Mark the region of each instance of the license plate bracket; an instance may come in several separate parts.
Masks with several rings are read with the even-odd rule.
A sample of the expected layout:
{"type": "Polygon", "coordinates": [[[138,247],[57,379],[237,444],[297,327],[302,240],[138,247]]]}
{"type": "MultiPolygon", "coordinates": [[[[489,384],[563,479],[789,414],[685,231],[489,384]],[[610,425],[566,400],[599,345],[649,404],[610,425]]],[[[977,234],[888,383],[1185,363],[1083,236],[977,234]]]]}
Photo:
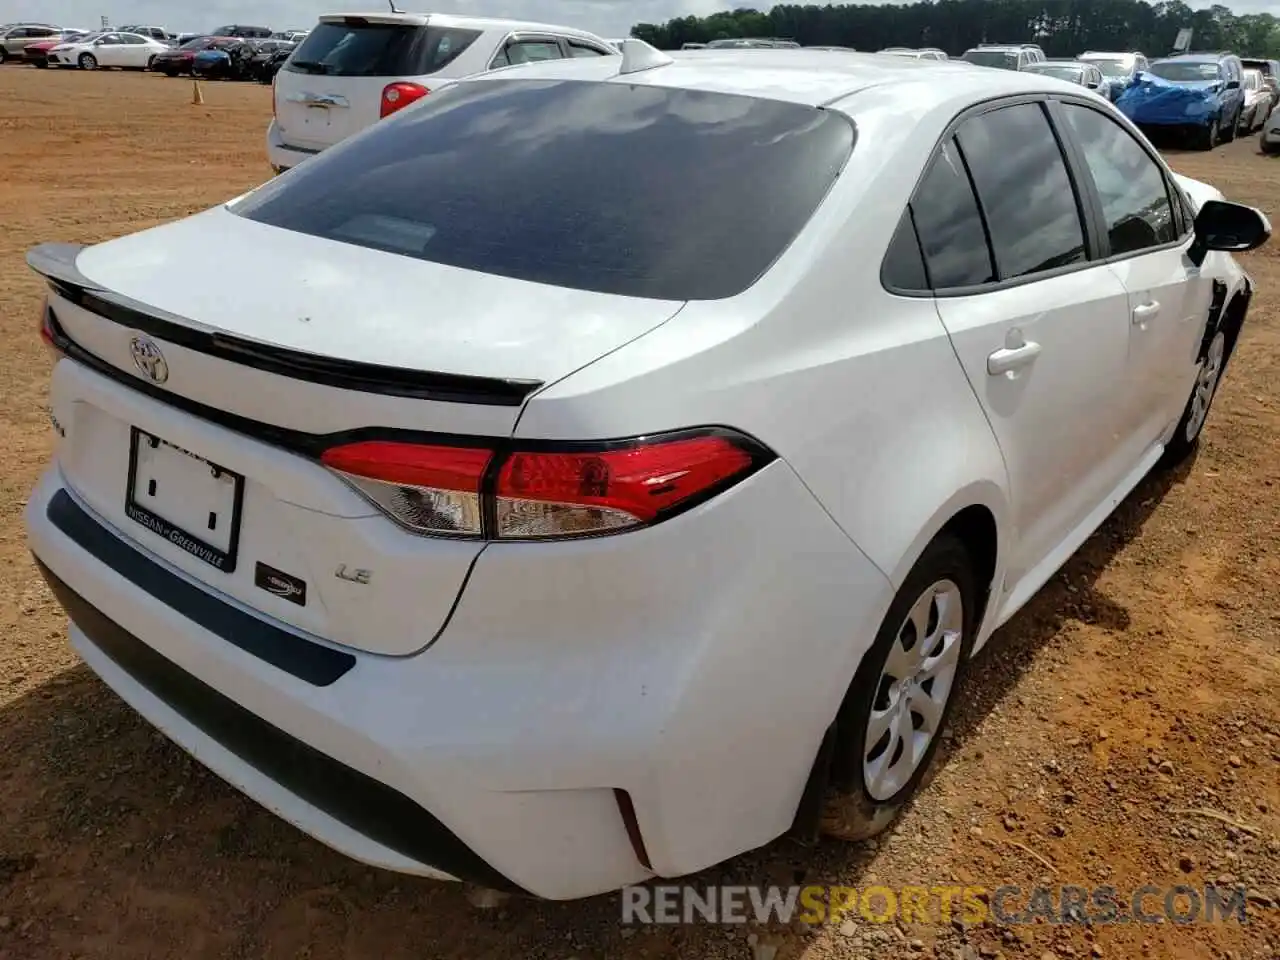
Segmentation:
{"type": "Polygon", "coordinates": [[[128,479],[125,500],[125,512],[128,517],[181,549],[227,575],[236,570],[244,494],[244,477],[185,449],[135,427],[131,427],[128,479]]]}

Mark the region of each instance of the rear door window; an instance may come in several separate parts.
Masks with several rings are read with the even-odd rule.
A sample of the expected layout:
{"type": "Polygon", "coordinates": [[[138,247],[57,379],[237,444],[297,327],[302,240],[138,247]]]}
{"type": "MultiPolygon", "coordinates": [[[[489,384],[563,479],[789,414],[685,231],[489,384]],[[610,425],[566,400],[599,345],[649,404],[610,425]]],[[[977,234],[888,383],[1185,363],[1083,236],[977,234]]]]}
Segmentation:
{"type": "Polygon", "coordinates": [[[556,80],[502,79],[497,75],[445,87],[411,110],[393,115],[362,135],[312,158],[231,206],[234,213],[271,226],[460,268],[568,288],[666,300],[721,299],[744,291],[774,263],[808,222],[848,160],[856,139],[853,124],[840,114],[784,101],[651,85],[556,80]]]}
{"type": "Polygon", "coordinates": [[[322,22],[302,41],[293,57],[284,67],[287,71],[332,76],[372,77],[428,75],[437,72],[455,59],[481,35],[479,31],[456,28],[443,28],[397,23],[380,23],[354,17],[339,23],[322,22]]]}
{"type": "Polygon", "coordinates": [[[935,289],[975,286],[994,281],[995,275],[980,212],[963,159],[955,141],[951,138],[938,149],[911,203],[911,207],[931,286],[935,289]]]}
{"type": "Polygon", "coordinates": [[[998,275],[1003,280],[1028,276],[1088,259],[1080,207],[1058,142],[1040,103],[1025,103],[992,110],[965,121],[957,133],[988,226],[998,275]]]}

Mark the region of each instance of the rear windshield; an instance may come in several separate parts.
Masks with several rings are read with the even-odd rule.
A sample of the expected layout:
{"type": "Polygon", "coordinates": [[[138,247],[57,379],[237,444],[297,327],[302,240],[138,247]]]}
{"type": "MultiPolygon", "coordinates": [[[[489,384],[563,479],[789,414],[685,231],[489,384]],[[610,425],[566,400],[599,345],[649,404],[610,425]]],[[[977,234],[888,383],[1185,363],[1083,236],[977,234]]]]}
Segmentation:
{"type": "Polygon", "coordinates": [[[1119,59],[1112,59],[1088,57],[1083,59],[1097,67],[1106,78],[1121,78],[1127,76],[1130,72],[1128,64],[1124,61],[1119,59]]]}
{"type": "Polygon", "coordinates": [[[1219,78],[1219,68],[1217,62],[1191,61],[1162,61],[1149,65],[1149,72],[1164,79],[1175,82],[1191,82],[1214,81],[1219,78]]]}
{"type": "Polygon", "coordinates": [[[704,300],[734,296],[748,287],[780,256],[810,218],[854,149],[854,125],[838,114],[798,104],[711,92],[584,81],[488,79],[451,86],[269,182],[231,207],[235,213],[272,226],[466,269],[569,288],[667,300],[704,300]]]}
{"type": "Polygon", "coordinates": [[[355,17],[341,23],[322,22],[302,41],[292,62],[286,65],[285,70],[333,76],[414,76],[434,73],[450,63],[481,35],[476,30],[369,22],[355,17]]]}
{"type": "Polygon", "coordinates": [[[963,59],[968,62],[977,65],[1016,70],[1018,66],[1018,59],[1017,55],[1005,52],[984,50],[970,50],[963,55],[963,59]]]}
{"type": "Polygon", "coordinates": [[[1024,69],[1028,71],[1057,78],[1077,82],[1081,79],[1082,67],[1066,64],[1062,65],[1041,63],[1030,65],[1024,69]]]}

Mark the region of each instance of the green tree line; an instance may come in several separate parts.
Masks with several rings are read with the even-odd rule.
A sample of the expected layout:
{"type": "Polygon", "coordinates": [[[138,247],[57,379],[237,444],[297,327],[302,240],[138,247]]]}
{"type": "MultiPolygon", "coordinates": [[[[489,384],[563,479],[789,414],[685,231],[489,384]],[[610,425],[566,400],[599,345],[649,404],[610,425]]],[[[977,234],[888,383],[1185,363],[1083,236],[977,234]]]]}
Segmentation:
{"type": "Polygon", "coordinates": [[[1141,0],[926,0],[910,4],[777,5],[767,12],[744,8],[703,17],[687,16],[659,24],[640,23],[632,28],[632,35],[663,49],[678,49],[683,43],[742,37],[769,37],[795,40],[802,45],[840,45],[871,52],[888,46],[939,47],[954,56],[981,42],[1038,42],[1050,57],[1070,57],[1086,50],[1139,50],[1152,57],[1169,53],[1180,28],[1193,29],[1193,50],[1229,50],[1243,56],[1280,58],[1280,20],[1267,13],[1238,15],[1221,5],[1195,10],[1180,0],[1150,4],[1141,0]]]}

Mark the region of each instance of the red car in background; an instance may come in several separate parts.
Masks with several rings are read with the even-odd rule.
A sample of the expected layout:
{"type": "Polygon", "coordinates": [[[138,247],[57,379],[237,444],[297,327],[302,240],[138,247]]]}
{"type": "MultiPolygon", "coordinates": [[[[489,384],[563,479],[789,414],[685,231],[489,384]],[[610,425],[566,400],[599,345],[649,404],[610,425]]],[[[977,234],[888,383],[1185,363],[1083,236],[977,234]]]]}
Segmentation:
{"type": "Polygon", "coordinates": [[[176,77],[182,74],[190,75],[192,71],[192,63],[196,54],[228,38],[217,36],[202,36],[191,39],[174,49],[157,54],[152,60],[151,69],[171,77],[176,77]]]}
{"type": "Polygon", "coordinates": [[[42,69],[49,67],[47,55],[50,50],[57,45],[75,40],[88,34],[82,31],[64,30],[61,35],[29,44],[23,48],[23,62],[31,64],[42,69]]]}

